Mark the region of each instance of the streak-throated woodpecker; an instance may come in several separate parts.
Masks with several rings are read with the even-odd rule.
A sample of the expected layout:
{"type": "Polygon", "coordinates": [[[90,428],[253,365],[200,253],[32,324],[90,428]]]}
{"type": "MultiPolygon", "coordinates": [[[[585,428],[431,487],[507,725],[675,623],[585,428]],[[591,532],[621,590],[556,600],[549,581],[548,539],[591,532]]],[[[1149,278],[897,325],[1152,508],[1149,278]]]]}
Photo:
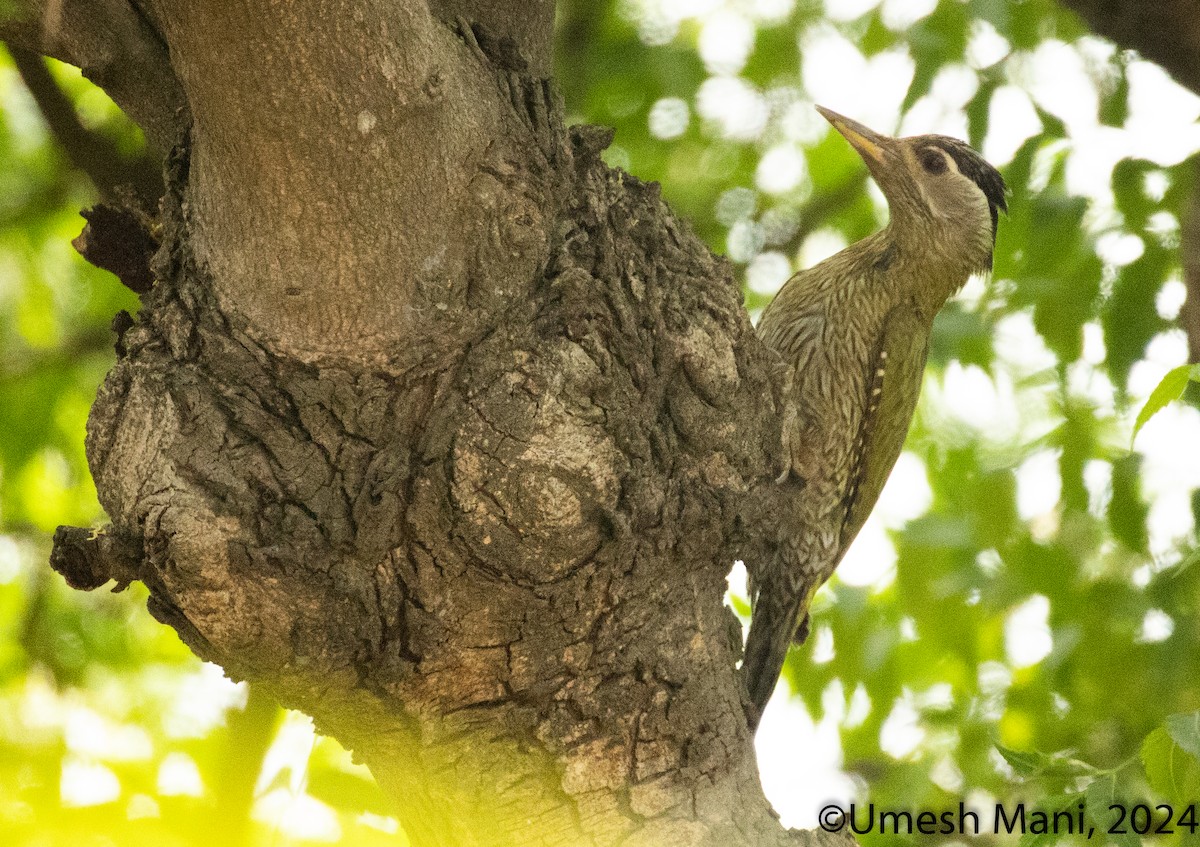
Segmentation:
{"type": "Polygon", "coordinates": [[[999,173],[967,144],[941,135],[888,138],[828,109],[816,108],[860,155],[888,201],[890,217],[887,227],[789,279],[762,315],[757,335],[791,366],[790,382],[785,391],[782,432],[784,510],[769,557],[751,568],[752,619],[742,670],[751,702],[750,723],[756,725],[778,679],[790,643],[807,637],[809,605],[817,589],[831,576],[874,505],[900,453],[919,396],[934,315],[973,273],[991,270],[999,210],[1007,211],[1005,183],[999,173]]]}

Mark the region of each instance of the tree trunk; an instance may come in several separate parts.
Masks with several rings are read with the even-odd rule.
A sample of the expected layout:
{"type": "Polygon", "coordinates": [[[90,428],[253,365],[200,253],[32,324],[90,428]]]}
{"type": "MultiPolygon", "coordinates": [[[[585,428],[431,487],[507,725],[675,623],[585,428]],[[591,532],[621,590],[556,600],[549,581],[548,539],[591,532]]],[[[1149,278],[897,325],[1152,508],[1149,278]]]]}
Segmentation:
{"type": "Polygon", "coordinates": [[[100,391],[88,426],[88,458],[112,526],[102,535],[61,528],[53,564],[81,589],[139,578],[151,589],[150,609],[197,653],[311,715],[373,770],[415,845],[756,845],[821,840],[781,830],[760,790],[736,672],[741,629],[721,600],[732,561],[753,558],[757,526],[770,512],[780,363],[756,341],[732,274],[661,202],[658,189],[601,163],[607,131],[562,125],[562,109],[547,78],[553,7],[502,0],[269,0],[147,0],[142,8],[67,0],[43,8],[24,2],[25,20],[0,26],[0,34],[89,68],[108,67],[107,87],[161,139],[173,131],[151,288],[136,319],[120,322],[119,359],[100,391]],[[118,70],[128,49],[165,75],[155,101],[118,70]]]}

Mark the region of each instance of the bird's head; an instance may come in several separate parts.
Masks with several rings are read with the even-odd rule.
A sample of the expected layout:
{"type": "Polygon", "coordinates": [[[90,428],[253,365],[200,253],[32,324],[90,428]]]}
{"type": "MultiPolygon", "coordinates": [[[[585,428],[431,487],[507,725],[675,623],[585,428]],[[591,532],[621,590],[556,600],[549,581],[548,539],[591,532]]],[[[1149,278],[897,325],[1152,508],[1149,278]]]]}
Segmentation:
{"type": "Polygon", "coordinates": [[[818,110],[861,156],[889,202],[891,236],[901,249],[909,249],[928,260],[938,258],[968,273],[991,269],[999,211],[1007,211],[1005,182],[999,173],[966,143],[946,136],[929,135],[895,138],[878,134],[861,124],[818,105],[818,110]]]}

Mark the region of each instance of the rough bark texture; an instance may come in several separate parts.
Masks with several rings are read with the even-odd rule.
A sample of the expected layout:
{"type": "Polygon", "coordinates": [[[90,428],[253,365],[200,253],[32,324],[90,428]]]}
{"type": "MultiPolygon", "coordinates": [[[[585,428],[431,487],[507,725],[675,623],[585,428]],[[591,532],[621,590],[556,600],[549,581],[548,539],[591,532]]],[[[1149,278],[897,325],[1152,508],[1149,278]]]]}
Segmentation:
{"type": "MultiPolygon", "coordinates": [[[[767,467],[762,402],[770,398],[765,357],[755,343],[729,272],[665,215],[654,190],[601,165],[593,132],[544,160],[542,174],[516,167],[513,184],[540,185],[561,232],[530,292],[476,324],[474,337],[424,367],[402,370],[311,364],[280,358],[234,327],[210,295],[210,278],[189,253],[187,216],[172,203],[157,284],[122,343],[127,352],[104,385],[89,426],[89,454],[116,537],[137,537],[147,554],[139,577],[153,588],[152,610],[202,656],[267,685],[350,744],[408,804],[405,827],[428,827],[423,844],[461,828],[457,843],[509,843],[528,839],[527,820],[548,843],[611,843],[641,827],[654,844],[683,818],[704,843],[739,843],[737,824],[766,818],[733,669],[732,620],[720,601],[744,497],[767,467]]],[[[471,291],[449,309],[470,309],[471,291]]],[[[186,192],[182,160],[174,182],[186,192]]]]}
{"type": "MultiPolygon", "coordinates": [[[[658,190],[601,163],[606,131],[562,126],[561,107],[540,70],[548,63],[548,6],[535,3],[508,33],[468,22],[469,3],[278,2],[161,2],[141,19],[162,32],[190,108],[169,162],[154,277],[136,321],[120,319],[119,360],[102,387],[89,422],[88,457],[112,527],[100,536],[62,529],[53,564],[80,588],[139,578],[151,588],[150,610],[200,654],[310,714],[370,766],[416,845],[758,845],[822,840],[781,830],[761,795],[735,667],[741,630],[722,602],[725,575],[735,558],[753,559],[754,522],[770,511],[779,362],[757,343],[730,271],[660,201],[658,190]]],[[[482,2],[483,20],[506,7],[482,2]]]]}

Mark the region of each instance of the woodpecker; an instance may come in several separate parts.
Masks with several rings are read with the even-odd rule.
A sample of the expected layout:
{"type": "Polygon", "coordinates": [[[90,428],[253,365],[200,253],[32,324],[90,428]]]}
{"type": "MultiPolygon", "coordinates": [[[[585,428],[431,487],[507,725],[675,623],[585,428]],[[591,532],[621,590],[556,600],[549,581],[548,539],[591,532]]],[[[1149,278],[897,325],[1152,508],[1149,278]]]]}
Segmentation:
{"type": "Polygon", "coordinates": [[[831,576],[874,505],[900,453],[919,395],[934,316],[972,274],[991,270],[999,211],[1007,211],[1002,175],[964,142],[938,134],[896,138],[880,135],[861,124],[818,105],[817,109],[859,154],[888,201],[890,221],[885,228],[788,280],[764,312],[757,330],[760,339],[790,364],[790,382],[784,393],[781,491],[785,504],[769,557],[752,569],[750,589],[753,612],[742,668],[750,700],[749,720],[753,729],[771,696],[791,642],[802,643],[808,632],[808,608],[817,589],[831,576]]]}

